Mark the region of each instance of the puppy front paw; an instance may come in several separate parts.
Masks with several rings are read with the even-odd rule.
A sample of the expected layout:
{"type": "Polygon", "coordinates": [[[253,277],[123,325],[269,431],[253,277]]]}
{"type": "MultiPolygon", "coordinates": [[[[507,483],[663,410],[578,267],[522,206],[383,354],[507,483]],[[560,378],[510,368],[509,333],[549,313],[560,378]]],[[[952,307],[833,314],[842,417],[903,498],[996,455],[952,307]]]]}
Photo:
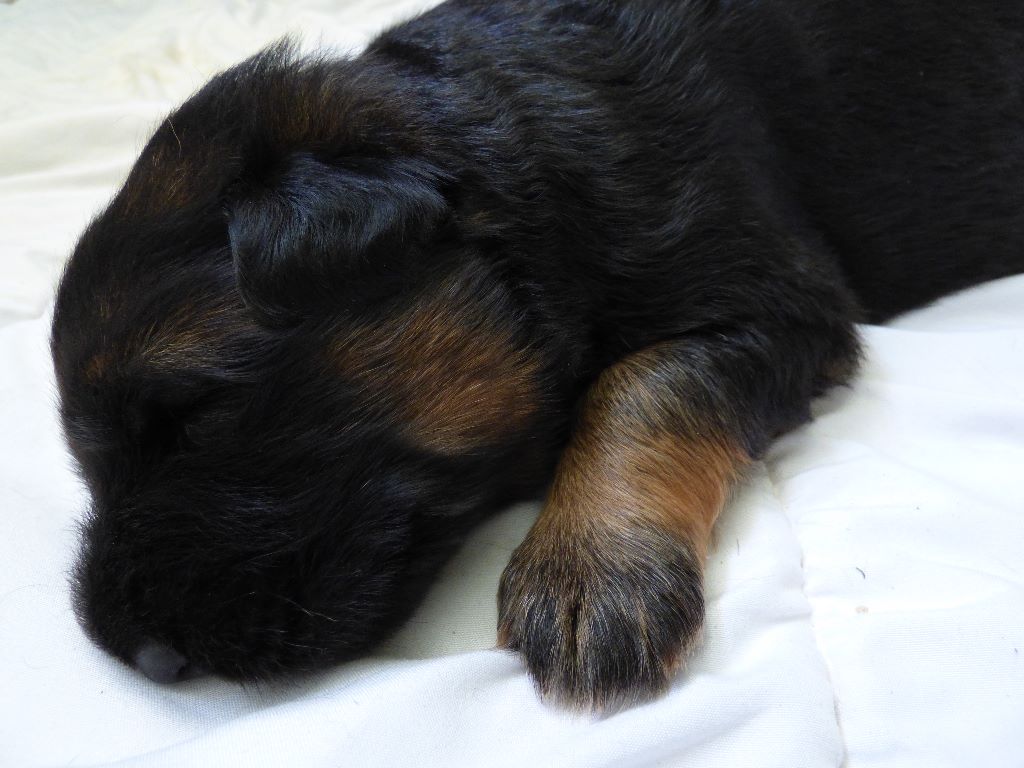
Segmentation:
{"type": "Polygon", "coordinates": [[[664,690],[698,635],[704,612],[701,568],[687,544],[654,527],[629,528],[594,530],[575,536],[545,527],[533,530],[512,557],[502,576],[499,592],[499,644],[522,654],[542,697],[569,707],[588,710],[613,710],[653,696],[664,690]]]}

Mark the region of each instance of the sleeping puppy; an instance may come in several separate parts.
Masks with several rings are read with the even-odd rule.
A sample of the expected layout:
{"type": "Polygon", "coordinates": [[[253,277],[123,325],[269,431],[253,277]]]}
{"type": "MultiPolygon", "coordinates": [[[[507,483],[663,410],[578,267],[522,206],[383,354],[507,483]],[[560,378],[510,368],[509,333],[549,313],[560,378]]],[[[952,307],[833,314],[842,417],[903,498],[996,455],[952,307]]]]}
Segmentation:
{"type": "Polygon", "coordinates": [[[380,36],[357,58],[300,57],[283,43],[219,75],[160,124],[111,204],[83,233],[60,284],[51,336],[64,430],[92,497],[75,576],[80,620],[96,643],[158,682],[209,672],[235,680],[259,680],[326,667],[366,651],[407,616],[442,563],[481,516],[515,499],[544,496],[541,515],[503,574],[500,591],[499,643],[521,653],[543,696],[585,709],[621,706],[663,690],[698,634],[703,615],[702,570],[713,526],[733,487],[776,435],[806,420],[812,398],[851,379],[858,361],[857,321],[880,321],[959,287],[1024,270],[1024,4],[949,0],[841,2],[672,0],[455,0],[380,36]]]}

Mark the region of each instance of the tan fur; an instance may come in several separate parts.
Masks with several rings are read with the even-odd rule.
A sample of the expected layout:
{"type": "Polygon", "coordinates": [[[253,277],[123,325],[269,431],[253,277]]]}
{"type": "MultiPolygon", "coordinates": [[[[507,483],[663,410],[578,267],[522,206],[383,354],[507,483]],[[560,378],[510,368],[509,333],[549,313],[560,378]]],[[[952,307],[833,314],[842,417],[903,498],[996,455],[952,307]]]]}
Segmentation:
{"type": "Polygon", "coordinates": [[[614,707],[637,694],[665,687],[698,636],[703,613],[702,570],[715,521],[749,457],[726,432],[701,394],[699,383],[687,388],[687,365],[676,365],[675,350],[666,345],[634,354],[603,372],[584,398],[579,420],[561,460],[541,515],[503,573],[499,598],[499,644],[525,653],[542,694],[585,708],[614,707]],[[625,688],[606,687],[602,671],[610,663],[626,663],[635,679],[625,688]],[[684,399],[691,390],[694,403],[684,399]]]}
{"type": "MultiPolygon", "coordinates": [[[[729,490],[743,463],[740,452],[725,442],[676,437],[664,435],[640,436],[632,443],[622,440],[601,443],[597,437],[575,441],[563,459],[543,514],[549,525],[585,530],[657,527],[683,540],[700,561],[705,557],[714,523],[726,500],[729,490]]],[[[599,547],[601,536],[594,536],[599,547]]]]}
{"type": "MultiPolygon", "coordinates": [[[[144,327],[127,342],[126,346],[115,351],[107,349],[92,355],[83,365],[86,380],[96,383],[108,377],[118,366],[139,363],[157,370],[176,370],[217,362],[221,354],[220,346],[224,340],[237,333],[247,321],[240,300],[236,302],[225,301],[200,309],[191,304],[182,306],[160,323],[144,327]]],[[[112,317],[111,301],[107,299],[100,302],[100,312],[112,317]]]]}
{"type": "MultiPolygon", "coordinates": [[[[175,123],[172,115],[159,128],[152,143],[131,173],[118,198],[124,214],[142,216],[158,215],[184,207],[204,197],[213,181],[207,172],[225,152],[238,152],[236,145],[219,143],[175,123]]],[[[366,94],[348,93],[329,80],[319,84],[297,80],[282,83],[281,87],[288,88],[292,104],[290,109],[267,114],[265,127],[274,144],[282,148],[293,147],[297,152],[324,142],[338,143],[337,131],[341,125],[350,131],[353,142],[374,142],[380,125],[393,124],[400,119],[388,105],[387,95],[380,92],[378,82],[368,84],[366,94]],[[360,116],[358,122],[352,122],[353,113],[360,116]],[[346,101],[339,101],[343,93],[346,101]]],[[[419,150],[428,138],[417,136],[416,126],[407,125],[407,134],[388,136],[394,151],[411,154],[419,150]]],[[[358,84],[358,73],[353,73],[344,83],[345,89],[354,89],[358,84]]]]}
{"type": "Polygon", "coordinates": [[[587,395],[578,426],[562,459],[542,517],[560,526],[578,527],[654,525],[683,539],[701,560],[706,553],[712,527],[727,498],[730,487],[747,461],[742,449],[687,404],[668,401],[650,376],[659,362],[657,347],[633,356],[604,372],[587,395]]]}
{"type": "Polygon", "coordinates": [[[99,353],[92,356],[87,363],[85,369],[85,376],[88,381],[95,383],[101,380],[105,375],[112,363],[112,357],[107,353],[99,353]]]}
{"type": "Polygon", "coordinates": [[[333,364],[342,374],[364,386],[368,395],[394,414],[407,430],[410,438],[426,448],[450,455],[502,440],[507,435],[525,426],[538,409],[537,360],[526,350],[519,347],[510,332],[500,323],[501,318],[490,319],[455,277],[440,290],[419,300],[411,309],[385,322],[358,326],[338,340],[333,349],[333,364]]]}
{"type": "Polygon", "coordinates": [[[147,328],[139,337],[135,354],[148,364],[156,368],[178,369],[216,361],[220,354],[219,346],[224,339],[234,336],[247,322],[241,302],[222,301],[200,308],[191,304],[184,305],[158,326],[147,328]]]}

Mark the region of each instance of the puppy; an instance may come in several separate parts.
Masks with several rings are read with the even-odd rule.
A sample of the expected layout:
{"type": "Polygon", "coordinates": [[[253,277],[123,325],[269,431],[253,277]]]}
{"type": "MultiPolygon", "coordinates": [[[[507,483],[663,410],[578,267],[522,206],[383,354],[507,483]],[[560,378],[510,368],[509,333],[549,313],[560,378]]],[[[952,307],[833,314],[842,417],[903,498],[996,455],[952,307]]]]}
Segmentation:
{"type": "Polygon", "coordinates": [[[380,36],[357,58],[301,57],[282,43],[218,76],[161,123],[115,198],[82,235],[59,286],[51,338],[64,430],[92,497],[76,574],[76,605],[82,624],[99,645],[158,682],[210,672],[233,680],[259,680],[321,668],[365,652],[407,616],[441,563],[482,515],[514,499],[545,496],[541,515],[508,566],[500,587],[500,644],[521,653],[543,696],[585,709],[620,706],[663,690],[697,635],[703,616],[702,569],[714,523],[732,488],[775,436],[807,419],[811,398],[852,378],[858,361],[857,320],[877,322],[966,285],[1024,270],[1024,4],[943,0],[840,2],[673,0],[453,0],[380,36]]]}

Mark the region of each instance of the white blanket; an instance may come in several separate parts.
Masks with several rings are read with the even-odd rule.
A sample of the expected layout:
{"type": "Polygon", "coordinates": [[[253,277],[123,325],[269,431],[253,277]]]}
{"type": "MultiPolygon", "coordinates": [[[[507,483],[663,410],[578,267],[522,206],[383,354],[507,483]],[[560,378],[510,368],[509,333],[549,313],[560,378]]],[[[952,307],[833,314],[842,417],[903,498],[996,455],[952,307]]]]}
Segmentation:
{"type": "Polygon", "coordinates": [[[869,361],[855,387],[834,393],[816,406],[817,421],[780,440],[724,514],[708,565],[709,612],[704,643],[665,698],[603,719],[567,714],[540,704],[517,657],[494,649],[495,590],[502,566],[538,511],[529,505],[504,511],[476,532],[412,620],[373,656],[291,685],[252,690],[209,678],[166,687],[151,682],[92,647],[74,621],[66,582],[86,494],[72,472],[56,423],[45,312],[60,265],[86,221],[112,194],[153,125],[211,74],[287,32],[299,32],[306,44],[356,49],[372,31],[424,4],[413,0],[91,3],[23,0],[0,6],[0,480],[0,766],[407,766],[832,766],[1024,766],[1024,476],[1024,331],[1024,277],[974,289],[884,327],[864,327],[869,361]]]}

